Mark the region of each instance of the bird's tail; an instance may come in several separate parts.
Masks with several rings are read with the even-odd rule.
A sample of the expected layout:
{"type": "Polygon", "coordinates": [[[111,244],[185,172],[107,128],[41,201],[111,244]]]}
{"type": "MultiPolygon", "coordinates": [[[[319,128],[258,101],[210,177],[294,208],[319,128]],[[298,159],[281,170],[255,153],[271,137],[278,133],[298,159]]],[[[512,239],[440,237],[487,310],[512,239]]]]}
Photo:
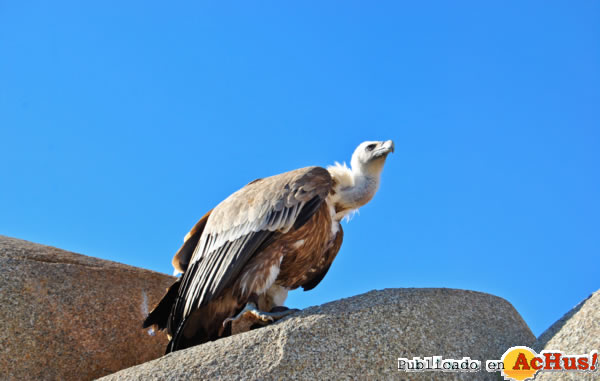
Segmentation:
{"type": "Polygon", "coordinates": [[[181,282],[181,276],[168,288],[166,293],[160,301],[148,315],[143,323],[143,328],[146,328],[155,325],[161,330],[167,329],[170,314],[176,300],[181,282]]]}
{"type": "MultiPolygon", "coordinates": [[[[211,315],[207,310],[211,311],[214,306],[207,305],[197,310],[192,314],[183,320],[175,327],[168,326],[168,330],[173,332],[169,342],[167,346],[165,354],[191,347],[197,345],[216,340],[223,337],[231,336],[231,324],[222,325],[223,320],[233,312],[236,316],[242,309],[227,311],[220,315],[211,315]],[[192,334],[189,333],[191,327],[193,331],[192,334]],[[187,331],[188,335],[183,333],[187,331]]],[[[178,322],[170,321],[174,326],[178,322]]]]}
{"type": "Polygon", "coordinates": [[[166,348],[165,354],[166,354],[183,349],[196,345],[204,343],[210,340],[208,336],[204,331],[202,327],[198,327],[195,333],[192,337],[186,337],[183,333],[185,329],[186,324],[188,323],[188,319],[183,320],[174,332],[166,348]]]}
{"type": "Polygon", "coordinates": [[[180,343],[182,336],[183,326],[185,322],[182,322],[178,328],[176,329],[168,344],[167,345],[165,353],[166,354],[173,352],[180,349],[183,349],[180,343]]]}

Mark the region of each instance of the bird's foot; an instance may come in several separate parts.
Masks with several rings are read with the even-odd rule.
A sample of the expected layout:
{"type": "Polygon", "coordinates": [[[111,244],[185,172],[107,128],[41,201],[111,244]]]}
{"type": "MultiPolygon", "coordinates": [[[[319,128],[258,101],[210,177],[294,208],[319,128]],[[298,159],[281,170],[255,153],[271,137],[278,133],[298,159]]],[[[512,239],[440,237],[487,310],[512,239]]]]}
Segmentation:
{"type": "Polygon", "coordinates": [[[235,334],[248,331],[255,325],[264,326],[274,322],[299,310],[295,309],[289,309],[283,306],[275,307],[269,312],[260,311],[254,303],[250,302],[235,316],[223,320],[223,326],[224,326],[231,321],[231,333],[235,334]]]}

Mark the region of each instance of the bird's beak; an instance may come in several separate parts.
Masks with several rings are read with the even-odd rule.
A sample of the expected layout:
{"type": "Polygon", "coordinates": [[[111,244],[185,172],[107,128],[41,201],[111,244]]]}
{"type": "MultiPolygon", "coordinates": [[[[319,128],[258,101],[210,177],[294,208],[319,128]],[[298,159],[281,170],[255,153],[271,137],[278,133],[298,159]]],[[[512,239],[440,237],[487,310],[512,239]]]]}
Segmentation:
{"type": "Polygon", "coordinates": [[[388,154],[389,152],[393,153],[395,148],[392,140],[389,140],[383,143],[382,148],[386,148],[388,150],[388,154]]]}
{"type": "Polygon", "coordinates": [[[394,153],[394,144],[392,140],[384,141],[380,148],[375,151],[375,157],[387,156],[390,152],[394,153]]]}

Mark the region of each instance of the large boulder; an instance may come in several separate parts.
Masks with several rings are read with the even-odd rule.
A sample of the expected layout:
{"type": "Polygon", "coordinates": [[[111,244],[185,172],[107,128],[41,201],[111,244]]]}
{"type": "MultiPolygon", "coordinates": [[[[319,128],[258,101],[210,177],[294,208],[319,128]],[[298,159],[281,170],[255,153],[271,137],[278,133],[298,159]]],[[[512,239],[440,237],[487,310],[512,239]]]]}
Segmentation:
{"type": "Polygon", "coordinates": [[[499,359],[509,347],[517,345],[532,346],[535,338],[526,324],[510,303],[498,297],[477,292],[448,289],[388,289],[372,292],[301,311],[273,325],[173,353],[156,360],[107,376],[102,380],[178,380],[221,379],[229,380],[246,379],[367,379],[454,380],[497,380],[500,373],[444,373],[440,372],[408,373],[398,370],[398,358],[426,357],[439,355],[445,358],[461,359],[465,357],[481,360],[484,368],[486,359],[499,359]]]}
{"type": "MultiPolygon", "coordinates": [[[[600,350],[600,290],[598,290],[580,303],[562,317],[543,333],[540,336],[533,347],[538,353],[543,350],[559,350],[566,354],[572,355],[587,354],[594,350],[600,350]]],[[[541,372],[535,378],[536,381],[557,380],[596,380],[600,379],[600,372],[597,371],[593,373],[571,372],[561,372],[557,373],[541,372]]]]}
{"type": "Polygon", "coordinates": [[[0,347],[0,379],[45,380],[90,380],[138,364],[154,359],[163,354],[168,339],[162,334],[150,335],[148,331],[140,329],[145,314],[159,299],[164,290],[175,279],[170,276],[117,263],[84,256],[54,248],[16,239],[0,236],[0,347]]]}

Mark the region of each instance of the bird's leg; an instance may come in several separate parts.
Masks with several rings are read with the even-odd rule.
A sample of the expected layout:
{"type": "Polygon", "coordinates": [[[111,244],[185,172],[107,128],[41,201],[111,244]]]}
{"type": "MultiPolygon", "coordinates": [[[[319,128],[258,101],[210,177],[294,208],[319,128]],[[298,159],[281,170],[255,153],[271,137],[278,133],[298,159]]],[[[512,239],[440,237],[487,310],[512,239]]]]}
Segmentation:
{"type": "Polygon", "coordinates": [[[228,318],[223,321],[223,326],[230,322],[231,322],[231,333],[235,334],[248,331],[255,325],[265,326],[291,314],[299,310],[296,309],[289,309],[283,306],[275,307],[269,312],[262,311],[258,309],[256,300],[258,298],[250,298],[250,299],[244,308],[236,315],[228,318]]]}

